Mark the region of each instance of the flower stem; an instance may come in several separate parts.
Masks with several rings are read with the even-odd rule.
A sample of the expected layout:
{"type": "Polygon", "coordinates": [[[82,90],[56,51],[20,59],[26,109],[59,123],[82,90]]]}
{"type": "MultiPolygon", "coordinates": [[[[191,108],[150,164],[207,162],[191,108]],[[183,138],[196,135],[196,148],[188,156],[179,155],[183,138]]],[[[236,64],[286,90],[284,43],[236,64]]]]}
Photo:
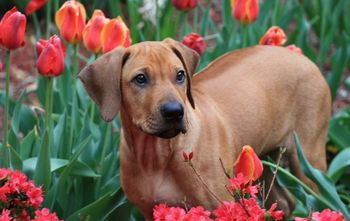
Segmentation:
{"type": "MultiPolygon", "coordinates": [[[[53,1],[48,1],[46,5],[46,39],[49,39],[50,35],[51,18],[51,2],[53,1]]],[[[54,0],[56,1],[58,0],[54,0]]]]}
{"type": "Polygon", "coordinates": [[[48,131],[49,135],[49,139],[51,137],[52,127],[52,120],[51,114],[52,116],[52,111],[53,89],[53,79],[52,77],[48,77],[47,79],[46,92],[45,106],[46,110],[46,114],[45,118],[46,122],[46,127],[48,131]]]}
{"type": "Polygon", "coordinates": [[[74,46],[73,44],[73,66],[71,74],[72,80],[72,100],[71,113],[70,130],[70,134],[69,139],[68,148],[72,148],[73,141],[75,129],[76,117],[76,109],[75,111],[77,101],[76,94],[76,81],[79,69],[79,44],[75,44],[74,46]]]}
{"type": "Polygon", "coordinates": [[[243,48],[248,46],[248,40],[249,36],[248,36],[249,34],[248,29],[248,25],[243,24],[245,25],[242,26],[243,32],[243,48]]]}
{"type": "Polygon", "coordinates": [[[1,154],[1,167],[5,167],[5,168],[9,167],[9,159],[8,140],[8,132],[9,104],[9,96],[10,76],[10,64],[11,62],[10,57],[10,53],[9,49],[6,53],[6,78],[5,95],[4,122],[3,126],[4,130],[4,136],[2,149],[1,154]]]}
{"type": "Polygon", "coordinates": [[[277,162],[275,170],[273,173],[273,177],[267,193],[263,201],[263,204],[264,206],[272,190],[273,185],[277,175],[278,170],[283,153],[286,151],[286,147],[282,147],[281,146],[280,151],[277,162]]]}
{"type": "Polygon", "coordinates": [[[222,202],[216,194],[211,190],[202,177],[195,168],[191,161],[189,163],[190,166],[193,170],[197,177],[207,190],[219,203],[223,203],[222,202]]]}

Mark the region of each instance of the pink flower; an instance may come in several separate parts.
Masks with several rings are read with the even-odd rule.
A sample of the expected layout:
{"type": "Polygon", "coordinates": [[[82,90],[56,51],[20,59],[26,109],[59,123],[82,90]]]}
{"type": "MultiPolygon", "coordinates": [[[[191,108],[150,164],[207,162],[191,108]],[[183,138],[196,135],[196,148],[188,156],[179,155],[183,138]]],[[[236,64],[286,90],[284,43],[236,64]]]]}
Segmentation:
{"type": "Polygon", "coordinates": [[[341,212],[339,211],[333,211],[329,209],[326,209],[320,212],[315,212],[312,214],[312,218],[316,221],[345,221],[345,220],[341,212]]]}
{"type": "Polygon", "coordinates": [[[200,206],[196,207],[194,207],[190,209],[190,210],[185,216],[183,220],[184,221],[212,221],[212,219],[210,217],[210,211],[204,210],[204,208],[200,206]]]}
{"type": "Polygon", "coordinates": [[[250,196],[251,197],[256,198],[256,195],[259,191],[259,189],[257,185],[252,186],[252,181],[247,181],[246,177],[242,174],[244,173],[238,173],[237,176],[234,177],[230,179],[230,185],[228,186],[230,190],[232,190],[234,194],[238,193],[240,197],[243,197],[247,195],[245,194],[249,194],[250,196]]]}
{"type": "Polygon", "coordinates": [[[186,213],[184,209],[177,207],[168,207],[164,204],[158,204],[160,205],[156,205],[153,210],[153,215],[154,221],[173,221],[182,220],[184,217],[186,213]]]}
{"type": "Polygon", "coordinates": [[[10,212],[9,210],[5,209],[3,209],[0,216],[0,221],[11,221],[10,212]]]}
{"type": "Polygon", "coordinates": [[[41,210],[36,210],[35,213],[35,219],[31,220],[34,221],[60,221],[56,215],[56,213],[50,213],[49,209],[45,208],[44,208],[40,211],[41,210]]]}
{"type": "Polygon", "coordinates": [[[235,202],[227,202],[225,201],[216,209],[212,212],[214,213],[216,217],[215,221],[243,221],[247,220],[247,214],[240,204],[235,202]]]}
{"type": "Polygon", "coordinates": [[[303,55],[303,53],[302,49],[298,47],[294,44],[286,46],[286,48],[299,54],[303,55]]]}
{"type": "Polygon", "coordinates": [[[295,219],[293,220],[298,221],[309,221],[309,219],[307,218],[303,218],[295,217],[295,219]]]}
{"type": "Polygon", "coordinates": [[[268,215],[277,220],[282,220],[283,218],[283,214],[284,214],[282,210],[276,210],[278,211],[274,210],[277,208],[277,203],[274,203],[274,205],[273,203],[268,211],[268,215]]]}
{"type": "Polygon", "coordinates": [[[40,187],[35,187],[26,192],[26,193],[29,199],[30,204],[34,207],[37,208],[42,204],[43,200],[42,192],[42,188],[40,187]]]}

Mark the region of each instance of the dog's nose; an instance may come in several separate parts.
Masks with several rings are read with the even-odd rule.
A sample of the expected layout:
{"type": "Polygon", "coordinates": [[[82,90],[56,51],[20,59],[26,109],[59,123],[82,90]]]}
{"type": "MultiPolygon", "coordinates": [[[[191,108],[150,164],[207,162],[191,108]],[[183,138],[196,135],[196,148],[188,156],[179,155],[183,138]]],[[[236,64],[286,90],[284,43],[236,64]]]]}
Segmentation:
{"type": "Polygon", "coordinates": [[[161,114],[165,120],[170,121],[177,121],[182,119],[184,114],[184,110],[182,104],[178,102],[174,101],[170,102],[169,102],[162,105],[160,109],[161,114]]]}

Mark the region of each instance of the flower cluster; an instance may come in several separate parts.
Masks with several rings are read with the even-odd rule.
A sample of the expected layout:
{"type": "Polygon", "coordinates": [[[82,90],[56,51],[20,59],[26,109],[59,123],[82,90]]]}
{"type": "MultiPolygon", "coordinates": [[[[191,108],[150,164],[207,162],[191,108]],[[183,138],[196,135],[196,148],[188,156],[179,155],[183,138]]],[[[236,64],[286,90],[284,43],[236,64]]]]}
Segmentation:
{"type": "MultiPolygon", "coordinates": [[[[265,45],[282,46],[287,40],[287,36],[282,29],[278,26],[271,26],[260,40],[259,43],[261,45],[265,45]]],[[[303,54],[302,50],[298,47],[293,44],[291,45],[287,45],[286,48],[300,54],[303,54]]]]}
{"type": "Polygon", "coordinates": [[[338,211],[338,212],[330,210],[331,209],[324,209],[323,211],[319,212],[313,212],[309,218],[303,218],[297,217],[296,216],[295,221],[345,221],[345,219],[342,214],[342,213],[338,211]]]}
{"type": "Polygon", "coordinates": [[[208,221],[213,220],[210,218],[211,212],[206,210],[202,207],[200,206],[191,208],[186,214],[185,210],[179,207],[169,207],[164,204],[160,204],[155,206],[153,215],[155,221],[173,221],[177,220],[186,221],[208,221]]]}
{"type": "Polygon", "coordinates": [[[73,44],[80,42],[82,40],[87,49],[96,54],[103,52],[104,54],[118,46],[127,47],[131,45],[130,31],[123,21],[121,17],[110,19],[106,18],[104,14],[101,10],[95,10],[90,20],[85,25],[86,13],[84,6],[76,0],[69,0],[64,3],[56,13],[55,20],[61,35],[65,40],[73,44]]]}
{"type": "MultiPolygon", "coordinates": [[[[262,175],[263,169],[262,163],[251,146],[244,146],[234,165],[235,176],[230,178],[230,182],[227,187],[234,200],[221,202],[219,206],[211,212],[200,206],[194,207],[187,211],[185,209],[178,207],[170,207],[165,204],[156,205],[153,209],[153,217],[155,221],[237,221],[255,221],[278,220],[283,220],[284,214],[282,210],[277,210],[277,203],[272,204],[270,208],[266,209],[260,206],[257,196],[260,189],[260,185],[253,185],[253,181],[257,180],[262,175]]],[[[346,221],[340,212],[336,212],[326,209],[321,212],[315,212],[308,218],[302,218],[296,217],[294,221],[346,221]]],[[[193,151],[189,155],[185,152],[183,152],[184,162],[190,162],[189,166],[193,166],[190,161],[193,157],[193,151]]]]}
{"type": "Polygon", "coordinates": [[[39,209],[42,204],[44,199],[42,195],[42,188],[35,186],[32,180],[28,180],[26,175],[19,171],[13,171],[9,169],[0,168],[0,221],[20,220],[37,221],[59,221],[55,213],[51,214],[49,210],[45,208],[41,210],[39,209]]]}

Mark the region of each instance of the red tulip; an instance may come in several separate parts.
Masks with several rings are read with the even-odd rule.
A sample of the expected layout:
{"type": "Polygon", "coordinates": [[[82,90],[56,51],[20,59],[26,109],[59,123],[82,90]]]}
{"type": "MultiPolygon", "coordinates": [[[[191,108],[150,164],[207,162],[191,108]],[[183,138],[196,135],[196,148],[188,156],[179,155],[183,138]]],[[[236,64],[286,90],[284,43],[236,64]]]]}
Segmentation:
{"type": "Polygon", "coordinates": [[[283,30],[280,27],[276,26],[272,26],[272,27],[268,29],[268,30],[260,40],[259,44],[262,45],[268,45],[281,46],[287,41],[287,37],[283,30]]]}
{"type": "Polygon", "coordinates": [[[257,19],[259,12],[259,4],[258,0],[231,0],[232,11],[232,15],[239,21],[244,24],[252,23],[253,22],[257,19]]]}
{"type": "Polygon", "coordinates": [[[201,35],[200,35],[196,33],[190,33],[183,38],[182,43],[186,45],[188,47],[194,50],[200,54],[204,54],[203,53],[205,50],[206,44],[204,40],[201,35]]]}
{"type": "Polygon", "coordinates": [[[102,47],[103,54],[119,46],[128,47],[131,45],[131,41],[130,32],[128,28],[123,21],[121,17],[118,16],[117,18],[111,19],[104,25],[101,35],[102,47]]]}
{"type": "Polygon", "coordinates": [[[33,13],[43,7],[48,1],[49,0],[31,0],[26,7],[26,14],[29,15],[33,13]]]}
{"type": "Polygon", "coordinates": [[[110,20],[106,18],[101,10],[95,10],[92,17],[88,22],[83,31],[83,42],[86,48],[96,54],[102,52],[102,48],[101,35],[104,25],[110,20]]]}
{"type": "Polygon", "coordinates": [[[62,41],[58,36],[54,35],[48,40],[41,39],[37,42],[36,47],[38,56],[37,65],[38,70],[41,75],[46,76],[56,77],[63,73],[64,69],[64,63],[66,50],[65,46],[62,41]]]}
{"type": "Polygon", "coordinates": [[[198,0],[172,0],[172,3],[176,9],[181,10],[187,10],[192,9],[196,7],[198,3],[198,0]]]}
{"type": "Polygon", "coordinates": [[[247,181],[254,181],[258,179],[262,174],[263,171],[263,167],[262,163],[251,146],[244,146],[234,165],[234,170],[236,175],[240,173],[242,173],[246,180],[247,181]]]}
{"type": "Polygon", "coordinates": [[[83,5],[77,1],[73,0],[67,0],[56,13],[55,17],[56,23],[60,32],[60,34],[64,39],[73,44],[77,43],[77,42],[81,41],[84,27],[85,27],[86,13],[85,9],[83,5]]]}
{"type": "Polygon", "coordinates": [[[303,53],[302,49],[293,44],[291,45],[286,46],[286,48],[299,54],[303,55],[303,53]]]}
{"type": "Polygon", "coordinates": [[[11,10],[7,11],[3,17],[0,22],[0,44],[4,47],[11,50],[11,49],[15,49],[24,45],[24,35],[26,27],[26,17],[22,13],[18,12],[17,8],[14,6],[11,10]]]}

